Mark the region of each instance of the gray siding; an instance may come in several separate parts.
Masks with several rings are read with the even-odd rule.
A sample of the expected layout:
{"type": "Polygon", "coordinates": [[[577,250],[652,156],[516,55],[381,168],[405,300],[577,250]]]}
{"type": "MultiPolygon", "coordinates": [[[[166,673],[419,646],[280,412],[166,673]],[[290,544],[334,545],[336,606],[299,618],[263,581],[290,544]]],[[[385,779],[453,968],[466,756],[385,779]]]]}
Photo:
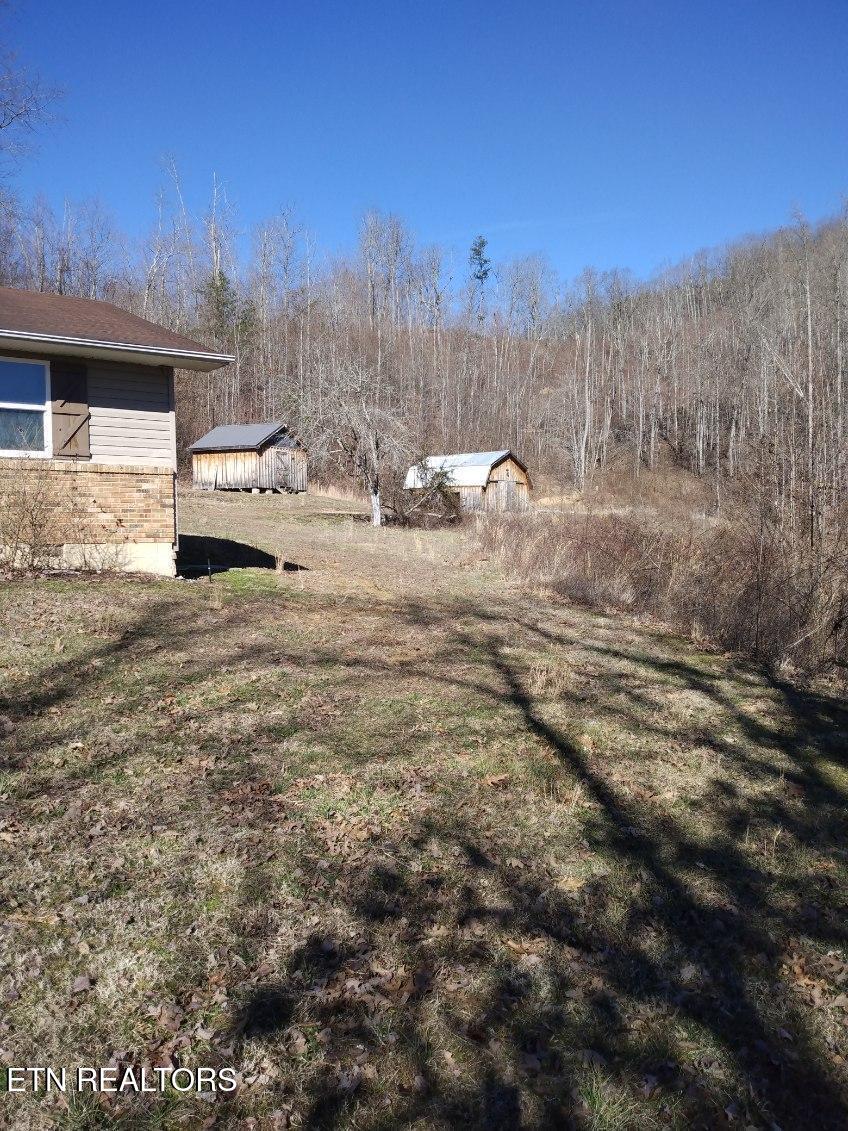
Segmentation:
{"type": "Polygon", "coordinates": [[[90,445],[92,461],[113,464],[165,465],[176,468],[176,453],[171,372],[157,367],[135,366],[104,362],[88,362],[88,394],[90,413],[90,445]]]}

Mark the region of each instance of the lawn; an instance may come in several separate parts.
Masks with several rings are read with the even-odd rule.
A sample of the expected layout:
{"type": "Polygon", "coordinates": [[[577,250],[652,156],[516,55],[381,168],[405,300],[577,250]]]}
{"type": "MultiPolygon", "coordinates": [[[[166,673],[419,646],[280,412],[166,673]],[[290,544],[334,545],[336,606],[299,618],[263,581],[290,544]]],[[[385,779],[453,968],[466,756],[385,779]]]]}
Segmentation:
{"type": "Polygon", "coordinates": [[[235,1094],[0,1095],[0,1123],[7,1127],[482,1128],[842,1128],[848,1125],[848,713],[842,699],[809,691],[641,623],[582,612],[541,593],[525,594],[476,557],[472,533],[370,531],[352,517],[265,498],[189,498],[182,511],[186,529],[248,540],[302,568],[236,570],[193,583],[59,577],[6,583],[0,589],[0,839],[3,901],[0,934],[0,1063],[19,1065],[232,1066],[239,1074],[235,1094]]]}

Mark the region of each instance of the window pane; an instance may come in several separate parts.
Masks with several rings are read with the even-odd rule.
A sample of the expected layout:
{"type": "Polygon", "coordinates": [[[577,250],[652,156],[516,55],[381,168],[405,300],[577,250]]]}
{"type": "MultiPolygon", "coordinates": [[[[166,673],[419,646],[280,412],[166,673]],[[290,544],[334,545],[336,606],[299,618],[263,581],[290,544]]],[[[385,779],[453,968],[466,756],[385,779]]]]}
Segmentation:
{"type": "Polygon", "coordinates": [[[44,413],[21,410],[0,409],[0,450],[40,452],[44,450],[44,413]]]}
{"type": "Polygon", "coordinates": [[[31,404],[44,405],[46,393],[44,366],[21,362],[0,360],[0,402],[9,401],[22,404],[31,404]]]}

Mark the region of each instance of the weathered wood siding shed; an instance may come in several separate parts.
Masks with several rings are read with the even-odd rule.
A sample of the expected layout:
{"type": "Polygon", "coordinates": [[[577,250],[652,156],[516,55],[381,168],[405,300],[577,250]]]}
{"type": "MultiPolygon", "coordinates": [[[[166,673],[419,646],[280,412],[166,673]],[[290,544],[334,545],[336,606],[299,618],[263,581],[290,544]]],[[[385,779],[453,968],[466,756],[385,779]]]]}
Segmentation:
{"type": "Polygon", "coordinates": [[[209,433],[191,447],[194,486],[205,490],[270,490],[293,492],[307,491],[307,454],[290,436],[284,425],[273,423],[262,425],[242,425],[220,426],[209,433]]]}
{"type": "Polygon", "coordinates": [[[461,510],[496,512],[523,511],[529,507],[532,482],[525,466],[508,449],[494,452],[469,453],[427,457],[421,464],[409,469],[404,488],[414,493],[427,492],[438,482],[445,490],[458,494],[461,510]]]}

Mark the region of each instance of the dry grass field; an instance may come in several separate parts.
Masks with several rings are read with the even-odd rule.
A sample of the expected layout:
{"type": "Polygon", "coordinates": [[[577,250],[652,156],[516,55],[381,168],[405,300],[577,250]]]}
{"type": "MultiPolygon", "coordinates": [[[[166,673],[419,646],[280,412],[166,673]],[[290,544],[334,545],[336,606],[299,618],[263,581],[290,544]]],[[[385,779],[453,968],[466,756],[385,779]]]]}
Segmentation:
{"type": "Polygon", "coordinates": [[[472,532],[371,531],[339,500],[187,495],[180,504],[184,531],[248,543],[278,556],[288,567],[232,569],[195,582],[56,577],[2,584],[0,658],[0,1062],[9,1065],[233,1065],[240,1083],[233,1097],[176,1093],[118,1097],[0,1094],[0,1124],[16,1128],[544,1128],[844,1128],[848,1123],[848,714],[843,700],[801,689],[637,621],[591,614],[509,582],[476,553],[472,532]]]}

